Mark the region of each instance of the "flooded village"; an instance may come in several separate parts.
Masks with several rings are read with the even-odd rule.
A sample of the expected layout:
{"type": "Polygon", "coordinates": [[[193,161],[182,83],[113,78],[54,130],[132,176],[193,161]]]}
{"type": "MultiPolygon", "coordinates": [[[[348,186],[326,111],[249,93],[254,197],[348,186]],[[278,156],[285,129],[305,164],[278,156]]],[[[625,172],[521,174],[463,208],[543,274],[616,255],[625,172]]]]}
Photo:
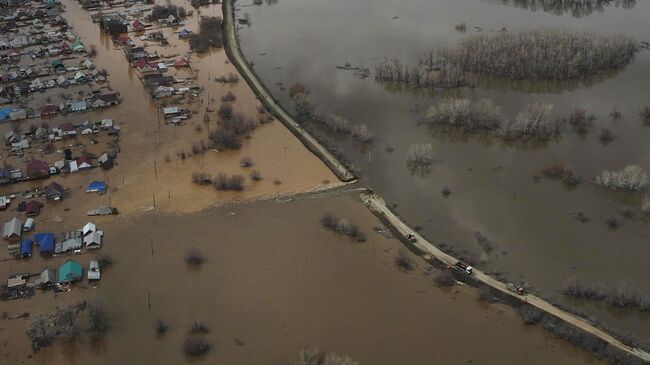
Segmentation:
{"type": "MultiPolygon", "coordinates": [[[[367,58],[333,62],[323,80],[320,63],[307,72],[301,67],[308,63],[298,48],[278,58],[287,38],[303,46],[309,32],[284,38],[274,11],[306,11],[295,2],[245,0],[202,1],[0,0],[0,168],[0,219],[4,241],[0,253],[0,364],[230,363],[235,364],[522,364],[640,364],[649,362],[647,339],[630,321],[647,322],[642,309],[634,318],[581,310],[552,298],[543,284],[497,272],[491,260],[474,260],[471,250],[437,241],[430,233],[459,224],[454,219],[424,220],[401,202],[433,200],[423,181],[432,174],[415,173],[413,167],[384,164],[388,156],[415,154],[415,165],[431,160],[426,170],[439,163],[420,132],[394,125],[386,128],[381,117],[347,122],[348,104],[326,97],[331,92],[344,94],[374,81],[367,58]],[[414,188],[401,173],[407,168],[420,187],[414,188]],[[263,47],[256,36],[258,22],[266,33],[263,47]],[[406,135],[410,145],[405,148],[396,140],[406,135]]],[[[440,212],[459,214],[450,202],[463,193],[454,186],[435,186],[440,212]]],[[[394,99],[375,109],[361,98],[358,108],[401,118],[394,99]]],[[[412,109],[412,101],[398,95],[395,82],[379,88],[412,109]]],[[[506,255],[488,236],[477,235],[482,246],[506,255]]],[[[485,6],[527,11],[526,7],[483,2],[485,6]]],[[[364,5],[394,11],[390,4],[364,5]]],[[[584,289],[575,280],[570,289],[582,293],[584,289]]]]}

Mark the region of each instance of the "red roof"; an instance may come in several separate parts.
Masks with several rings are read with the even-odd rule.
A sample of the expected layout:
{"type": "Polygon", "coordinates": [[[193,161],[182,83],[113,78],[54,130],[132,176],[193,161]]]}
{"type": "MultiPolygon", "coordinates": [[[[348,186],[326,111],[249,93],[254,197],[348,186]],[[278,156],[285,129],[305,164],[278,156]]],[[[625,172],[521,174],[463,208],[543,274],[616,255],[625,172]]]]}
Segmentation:
{"type": "Polygon", "coordinates": [[[89,158],[85,157],[81,156],[83,157],[80,157],[76,160],[77,164],[77,166],[81,166],[84,162],[85,163],[92,166],[92,162],[89,158]]]}
{"type": "Polygon", "coordinates": [[[45,104],[40,108],[41,114],[53,114],[57,112],[58,111],[58,107],[56,105],[50,104],[45,104]]]}
{"type": "Polygon", "coordinates": [[[33,159],[35,160],[31,160],[26,163],[27,171],[30,172],[38,171],[39,172],[43,172],[49,174],[49,165],[46,161],[39,160],[33,159]]]}
{"type": "Polygon", "coordinates": [[[59,128],[63,131],[67,132],[74,131],[75,129],[74,125],[71,123],[67,122],[60,125],[59,128]]]}
{"type": "Polygon", "coordinates": [[[131,39],[128,36],[123,34],[123,35],[118,36],[115,40],[122,43],[126,43],[131,39]]]}
{"type": "Polygon", "coordinates": [[[189,63],[185,59],[181,58],[174,62],[174,67],[189,67],[189,63]]]}
{"type": "Polygon", "coordinates": [[[43,203],[33,200],[31,200],[25,204],[25,214],[28,215],[35,215],[40,213],[40,209],[44,206],[43,203]]]}
{"type": "Polygon", "coordinates": [[[132,27],[136,30],[144,30],[145,28],[145,27],[139,20],[135,20],[132,24],[132,27]]]}
{"type": "Polygon", "coordinates": [[[136,67],[141,71],[147,68],[157,69],[157,64],[148,62],[149,61],[143,60],[141,60],[136,63],[136,67]]]}

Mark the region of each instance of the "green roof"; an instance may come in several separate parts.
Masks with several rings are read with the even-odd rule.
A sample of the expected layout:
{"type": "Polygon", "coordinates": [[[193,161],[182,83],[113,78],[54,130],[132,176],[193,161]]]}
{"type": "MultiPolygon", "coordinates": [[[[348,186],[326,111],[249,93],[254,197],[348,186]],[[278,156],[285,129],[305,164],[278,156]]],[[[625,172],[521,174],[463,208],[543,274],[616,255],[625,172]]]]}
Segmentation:
{"type": "Polygon", "coordinates": [[[80,49],[84,49],[85,47],[79,39],[77,39],[72,43],[71,47],[73,50],[80,49]]]}
{"type": "Polygon", "coordinates": [[[82,269],[81,265],[77,262],[72,260],[68,260],[59,267],[58,274],[58,282],[61,283],[71,282],[82,279],[82,269]]]}

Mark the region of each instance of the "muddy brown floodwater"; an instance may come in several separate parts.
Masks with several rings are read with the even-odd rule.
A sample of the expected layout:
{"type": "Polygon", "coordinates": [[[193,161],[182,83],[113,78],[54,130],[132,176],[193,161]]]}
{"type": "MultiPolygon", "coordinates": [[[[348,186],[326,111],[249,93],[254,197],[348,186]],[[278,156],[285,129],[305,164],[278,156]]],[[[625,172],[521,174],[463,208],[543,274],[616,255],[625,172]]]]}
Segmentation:
{"type": "Polygon", "coordinates": [[[1,363],[60,364],[137,364],[178,364],[187,362],[180,349],[193,320],[203,320],[212,329],[206,337],[214,348],[206,357],[191,363],[258,364],[277,364],[293,358],[302,347],[311,346],[347,354],[364,364],[519,364],[598,364],[591,355],[549,335],[537,327],[525,327],[508,306],[481,303],[474,289],[463,286],[450,289],[435,288],[432,275],[425,275],[427,264],[408,254],[419,265],[414,272],[404,273],[394,266],[394,258],[403,247],[400,242],[374,232],[377,220],[360,202],[356,192],[338,196],[306,197],[284,203],[265,202],[223,207],[180,216],[150,213],[102,225],[107,237],[120,237],[102,248],[114,258],[116,264],[104,270],[102,282],[94,289],[77,286],[70,292],[53,297],[52,293],[38,295],[28,301],[12,301],[2,307],[10,313],[51,311],[55,305],[74,303],[81,298],[91,301],[100,300],[108,311],[111,327],[102,341],[91,343],[85,333],[73,344],[59,344],[38,352],[28,359],[29,345],[23,330],[27,320],[0,320],[1,363]],[[369,236],[367,243],[355,243],[324,229],[318,221],[326,211],[332,211],[358,225],[369,236]],[[189,267],[182,261],[189,247],[199,248],[208,261],[198,268],[189,267]],[[162,338],[154,334],[157,319],[163,319],[170,327],[162,338]]]}
{"type": "Polygon", "coordinates": [[[285,88],[298,81],[309,87],[313,102],[327,111],[337,113],[355,123],[366,123],[376,136],[372,148],[362,148],[331,134],[327,138],[340,145],[362,174],[364,182],[380,193],[411,226],[419,226],[431,242],[442,243],[475,256],[486,271],[503,272],[511,280],[524,282],[545,297],[582,307],[612,326],[650,339],[650,316],[632,311],[610,310],[604,306],[569,301],[557,291],[573,276],[586,283],[601,283],[610,289],[624,282],[650,296],[649,225],[639,208],[644,193],[604,192],[590,182],[600,171],[637,163],[650,171],[650,128],[644,127],[637,117],[641,108],[650,104],[650,52],[641,50],[627,67],[621,71],[568,84],[483,82],[476,88],[448,92],[419,90],[414,92],[375,83],[372,75],[364,80],[356,79],[351,71],[335,69],[346,62],[372,70],[385,57],[396,57],[412,63],[432,48],[451,46],[470,35],[503,29],[510,31],[544,28],[599,32],[628,35],[639,41],[648,41],[650,30],[650,1],[636,1],[632,8],[611,5],[577,18],[569,11],[533,11],[515,5],[525,2],[461,0],[408,1],[368,0],[343,1],[285,0],[262,6],[250,6],[250,1],[238,2],[238,17],[248,12],[252,25],[239,30],[244,51],[264,81],[287,107],[291,105],[285,88]],[[510,119],[529,102],[553,102],[555,115],[566,118],[576,106],[594,113],[598,118],[591,132],[581,137],[564,125],[561,139],[542,145],[534,143],[507,145],[487,136],[453,136],[416,124],[421,116],[411,110],[424,109],[449,94],[474,99],[489,97],[502,106],[506,117],[510,119]],[[438,162],[425,177],[411,174],[405,163],[412,143],[432,143],[438,162]],[[571,166],[584,182],[570,191],[557,182],[532,180],[541,169],[557,162],[571,166]],[[478,231],[498,245],[491,255],[482,251],[473,236],[478,231]],[[605,147],[596,138],[601,128],[610,128],[617,139],[605,147]],[[605,222],[614,216],[622,222],[620,229],[610,230],[605,222]],[[623,113],[623,119],[613,122],[609,115],[615,108],[623,113]],[[573,217],[580,211],[591,219],[583,225],[573,217]],[[465,22],[467,33],[455,32],[455,25],[465,22]],[[452,190],[448,199],[440,194],[443,186],[452,190]],[[633,211],[633,218],[623,218],[623,210],[633,211]]]}

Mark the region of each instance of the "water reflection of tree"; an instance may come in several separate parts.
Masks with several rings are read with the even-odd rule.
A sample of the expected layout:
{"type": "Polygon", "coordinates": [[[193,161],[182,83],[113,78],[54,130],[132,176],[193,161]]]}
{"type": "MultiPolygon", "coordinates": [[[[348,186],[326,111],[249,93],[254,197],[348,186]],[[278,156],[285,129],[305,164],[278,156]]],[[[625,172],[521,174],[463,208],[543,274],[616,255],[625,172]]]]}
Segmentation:
{"type": "Polygon", "coordinates": [[[594,13],[599,13],[604,12],[607,7],[615,6],[616,8],[631,9],[636,6],[636,0],[584,0],[580,1],[570,0],[501,0],[503,4],[517,7],[533,11],[542,11],[558,15],[562,15],[570,13],[573,17],[580,17],[592,15],[594,13]]]}

